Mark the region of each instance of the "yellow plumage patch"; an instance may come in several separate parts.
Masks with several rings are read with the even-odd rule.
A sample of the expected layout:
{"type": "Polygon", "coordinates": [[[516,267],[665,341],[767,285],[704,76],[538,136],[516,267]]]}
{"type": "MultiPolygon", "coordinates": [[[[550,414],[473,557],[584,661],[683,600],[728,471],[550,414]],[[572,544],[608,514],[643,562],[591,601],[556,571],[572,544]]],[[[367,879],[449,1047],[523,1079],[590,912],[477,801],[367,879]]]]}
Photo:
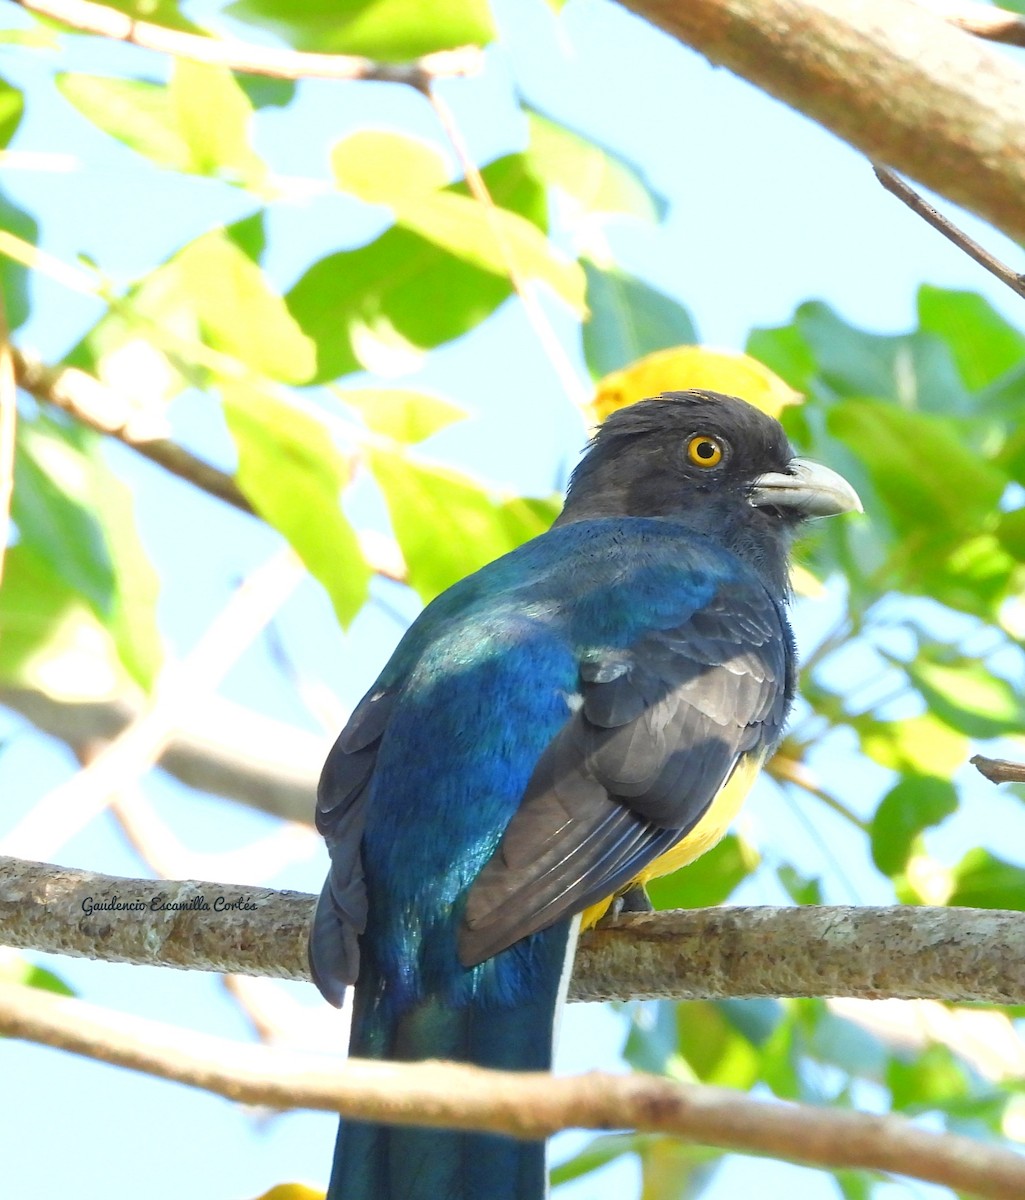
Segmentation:
{"type": "MultiPolygon", "coordinates": [[[[693,861],[709,850],[724,836],[740,809],[764,761],[765,753],[754,753],[741,758],[725,784],[716,796],[700,821],[682,840],[646,867],[622,891],[670,873],[693,861]]],[[[608,911],[615,897],[611,896],[583,911],[581,929],[593,927],[608,911]]]]}

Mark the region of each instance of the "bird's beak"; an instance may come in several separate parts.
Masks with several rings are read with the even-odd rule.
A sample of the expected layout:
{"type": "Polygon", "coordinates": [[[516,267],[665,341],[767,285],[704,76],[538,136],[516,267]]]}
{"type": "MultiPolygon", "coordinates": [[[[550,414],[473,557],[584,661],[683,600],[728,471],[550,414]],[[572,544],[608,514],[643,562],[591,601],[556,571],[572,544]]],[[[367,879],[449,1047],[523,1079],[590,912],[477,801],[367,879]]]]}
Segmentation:
{"type": "Polygon", "coordinates": [[[769,472],[755,478],[749,497],[750,503],[754,506],[794,509],[801,517],[815,517],[835,515],[847,512],[864,512],[861,501],[853,487],[838,473],[814,461],[796,457],[790,461],[787,472],[769,472]]]}

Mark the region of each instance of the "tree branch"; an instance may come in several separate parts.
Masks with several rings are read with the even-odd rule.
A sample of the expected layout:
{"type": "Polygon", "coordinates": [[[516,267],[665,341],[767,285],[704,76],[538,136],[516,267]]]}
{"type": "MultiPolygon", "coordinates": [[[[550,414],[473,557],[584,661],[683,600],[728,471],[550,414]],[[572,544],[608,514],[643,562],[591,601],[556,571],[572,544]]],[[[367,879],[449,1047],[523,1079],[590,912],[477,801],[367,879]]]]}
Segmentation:
{"type": "Polygon", "coordinates": [[[24,9],[60,22],[79,32],[124,41],[153,51],[226,67],[235,71],[286,80],[313,78],[348,81],[365,80],[402,83],[424,91],[433,79],[446,76],[468,76],[482,69],[483,53],[476,45],[434,53],[407,64],[380,63],[360,56],[310,53],[254,45],[233,39],[207,37],[141,21],[115,9],[85,0],[14,0],[24,9]]]}
{"type": "Polygon", "coordinates": [[[155,686],[153,699],[144,711],[79,772],[44,795],[2,842],[7,854],[49,854],[106,807],[115,792],[133,782],[157,760],[178,721],[199,695],[209,694],[291,594],[306,572],[292,550],[284,549],[252,571],[231,596],[184,660],[164,666],[155,686]]]}
{"type": "MultiPolygon", "coordinates": [[[[698,999],[767,996],[824,996],[924,998],[1004,1004],[1025,1004],[1025,925],[1019,912],[917,907],[811,907],[733,907],[624,916],[614,925],[584,934],[578,949],[569,995],[576,1000],[647,998],[698,999]]],[[[293,979],[308,979],[305,940],[315,901],[310,895],[208,882],[131,880],[0,856],[0,944],[103,960],[293,979]]]]}
{"type": "Polygon", "coordinates": [[[920,195],[893,172],[884,167],[874,164],[873,169],[878,180],[885,189],[904,203],[908,208],[1021,297],[1025,298],[1025,275],[1014,271],[973,239],[946,217],[941,214],[920,195]]]}
{"type": "Polygon", "coordinates": [[[929,9],[946,21],[978,37],[1010,45],[1025,46],[1025,21],[1017,14],[998,7],[966,0],[916,0],[919,4],[929,9]]]}
{"type": "MultiPolygon", "coordinates": [[[[328,739],[276,720],[216,695],[201,697],[185,711],[156,765],[188,786],[238,802],[290,821],[312,823],[318,774],[330,743],[328,739]]],[[[111,740],[142,713],[142,697],[125,695],[108,700],[66,701],[33,689],[0,685],[0,704],[23,715],[43,732],[76,748],[96,740],[111,740]]]]}
{"type": "Polygon", "coordinates": [[[553,1078],[547,1074],[486,1071],[468,1066],[433,1062],[405,1064],[349,1060],[344,1067],[325,1070],[322,1056],[303,1056],[257,1046],[242,1046],[123,1014],[114,1014],[76,1000],[14,985],[0,985],[0,1033],[53,1046],[209,1090],[236,1101],[281,1109],[314,1108],[361,1119],[422,1126],[474,1129],[536,1139],[573,1126],[598,1129],[629,1128],[671,1134],[734,1151],[772,1155],[828,1169],[857,1168],[905,1174],[993,1200],[1017,1200],[1025,1191],[1025,1159],[1012,1151],[957,1135],[926,1133],[904,1118],[755,1100],[725,1088],[685,1085],[648,1075],[617,1076],[594,1073],[579,1077],[553,1078]]]}
{"type": "MultiPolygon", "coordinates": [[[[115,438],[150,461],[212,496],[250,515],[259,516],[231,476],[199,458],[171,438],[157,435],[155,420],[151,411],[141,411],[127,399],[79,368],[45,366],[17,348],[12,350],[17,385],[41,402],[53,405],[95,431],[115,438]]],[[[406,580],[406,568],[400,550],[394,540],[371,531],[359,531],[360,549],[374,573],[400,583],[406,580]]]]}
{"type": "Polygon", "coordinates": [[[1025,71],[1006,55],[968,35],[911,0],[687,0],[623,0],[626,6],[719,64],[727,67],[813,119],[878,162],[889,165],[988,220],[1016,240],[1025,240],[1025,157],[1019,151],[1025,140],[1025,71]]]}
{"type": "Polygon", "coordinates": [[[996,784],[1008,782],[1025,782],[1025,763],[1016,762],[1011,760],[987,758],[981,755],[976,755],[969,760],[985,778],[996,784]]]}

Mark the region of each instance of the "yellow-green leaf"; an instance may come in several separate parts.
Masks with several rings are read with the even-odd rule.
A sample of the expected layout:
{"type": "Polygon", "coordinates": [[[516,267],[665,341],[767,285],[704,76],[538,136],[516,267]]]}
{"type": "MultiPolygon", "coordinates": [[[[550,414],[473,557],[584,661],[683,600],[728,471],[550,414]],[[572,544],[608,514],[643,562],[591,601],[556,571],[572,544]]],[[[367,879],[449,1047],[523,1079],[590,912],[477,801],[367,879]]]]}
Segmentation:
{"type": "Polygon", "coordinates": [[[444,428],[465,418],[466,412],[442,397],[398,389],[357,389],[336,393],[344,403],[358,411],[369,428],[375,432],[405,444],[419,443],[444,428]]]}
{"type": "Polygon", "coordinates": [[[526,278],[546,283],[578,316],[586,312],[586,280],[581,266],[558,251],[536,226],[521,216],[503,208],[487,206],[472,198],[445,191],[437,191],[403,199],[395,208],[398,223],[462,259],[501,277],[508,277],[511,270],[526,278]]]}
{"type": "Polygon", "coordinates": [[[316,369],[316,346],[302,331],[279,294],[273,290],[261,269],[221,230],[203,236],[185,248],[176,259],[177,268],[193,300],[205,339],[214,347],[236,357],[256,372],[287,383],[299,384],[310,380],[316,369]]]}
{"type": "Polygon", "coordinates": [[[253,112],[250,102],[230,71],[223,67],[177,58],[168,91],[170,102],[180,133],[189,150],[189,169],[198,174],[213,176],[232,183],[259,189],[266,181],[267,167],[250,145],[250,128],[253,112]]]}
{"type": "Polygon", "coordinates": [[[747,355],[692,345],[683,345],[650,353],[624,369],[608,375],[599,382],[591,408],[595,423],[602,421],[612,412],[628,404],[669,391],[696,389],[717,391],[740,397],[777,419],[785,406],[801,402],[801,396],[766,367],[747,355]]]}
{"type": "Polygon", "coordinates": [[[351,464],[332,443],[322,422],[266,392],[239,384],[223,384],[221,389],[227,423],[238,449],[239,463],[235,480],[258,513],[287,539],[312,575],[326,588],[341,624],[348,624],[367,599],[370,575],[354,530],[341,509],[341,494],[351,477],[351,464]]]}
{"type": "Polygon", "coordinates": [[[331,151],[331,167],[337,187],[367,202],[393,206],[418,193],[434,191],[446,185],[450,174],[447,159],[433,143],[397,132],[385,130],[362,130],[338,142],[331,151]]]}

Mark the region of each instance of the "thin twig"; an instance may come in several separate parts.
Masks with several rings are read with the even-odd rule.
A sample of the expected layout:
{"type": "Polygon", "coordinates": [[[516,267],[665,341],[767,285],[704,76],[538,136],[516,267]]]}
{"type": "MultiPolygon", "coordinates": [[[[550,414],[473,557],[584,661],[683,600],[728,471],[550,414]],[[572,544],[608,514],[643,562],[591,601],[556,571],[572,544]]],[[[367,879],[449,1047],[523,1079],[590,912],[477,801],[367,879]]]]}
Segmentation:
{"type": "Polygon", "coordinates": [[[401,83],[423,90],[433,79],[444,76],[467,76],[477,73],[483,65],[483,52],[474,45],[434,53],[405,64],[380,63],[360,56],[312,53],[255,45],[228,38],[197,35],[134,19],[131,15],[85,0],[15,0],[20,6],[39,15],[57,20],[77,31],[122,41],[162,53],[226,67],[235,71],[285,80],[314,78],[337,80],[364,80],[401,83]]]}
{"type": "Polygon", "coordinates": [[[1008,760],[990,758],[980,755],[975,755],[968,761],[975,766],[979,772],[992,782],[997,784],[1009,782],[1025,783],[1025,764],[1008,760]]]}
{"type": "Polygon", "coordinates": [[[15,450],[17,411],[17,389],[12,358],[12,351],[3,295],[0,291],[0,584],[3,578],[5,553],[9,538],[14,481],[15,450]]]}
{"type": "Polygon", "coordinates": [[[975,261],[999,279],[1019,296],[1025,298],[1025,275],[1015,272],[941,214],[913,189],[888,168],[877,164],[873,164],[874,173],[883,187],[975,261]]]}
{"type": "Polygon", "coordinates": [[[1025,21],[1018,14],[996,7],[967,0],[915,0],[921,6],[928,9],[946,21],[975,36],[988,40],[1016,46],[1025,46],[1025,21]]]}
{"type": "Polygon", "coordinates": [[[325,1068],[322,1056],[302,1055],[262,1046],[244,1046],[17,985],[0,985],[0,1032],[208,1090],[236,1101],[279,1109],[312,1108],[365,1120],[440,1128],[474,1129],[537,1139],[570,1127],[601,1129],[625,1127],[671,1134],[733,1151],[771,1155],[828,1169],[853,1168],[890,1172],[937,1183],[990,1200],[1019,1200],[1025,1192],[1025,1158],[1006,1148],[959,1135],[923,1131],[906,1118],[755,1099],[727,1088],[687,1085],[649,1075],[588,1075],[560,1078],[541,1073],[499,1072],[451,1063],[390,1063],[351,1059],[344,1065],[325,1068]]]}
{"type": "Polygon", "coordinates": [[[429,87],[426,94],[462,168],[470,192],[486,213],[510,282],[523,307],[529,323],[571,403],[583,410],[589,402],[590,395],[577,373],[565,349],[537,298],[532,285],[522,274],[497,218],[497,207],[484,179],[470,152],[452,111],[434,87],[429,87]]]}
{"type": "Polygon", "coordinates": [[[111,795],[134,781],[158,759],[182,713],[197,696],[212,691],[304,576],[304,570],[291,550],[279,553],[258,568],[241,584],[183,662],[165,669],[157,685],[154,702],[83,770],[42,797],[3,842],[4,853],[48,856],[107,806],[111,795]]]}

